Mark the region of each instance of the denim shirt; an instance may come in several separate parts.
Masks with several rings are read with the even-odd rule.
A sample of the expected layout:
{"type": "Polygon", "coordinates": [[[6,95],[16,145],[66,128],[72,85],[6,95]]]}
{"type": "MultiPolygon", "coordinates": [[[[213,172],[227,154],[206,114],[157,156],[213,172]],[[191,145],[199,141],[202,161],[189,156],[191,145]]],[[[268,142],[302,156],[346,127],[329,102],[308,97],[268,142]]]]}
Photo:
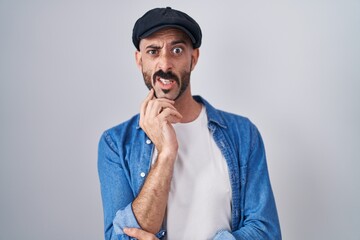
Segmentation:
{"type": "MultiPolygon", "coordinates": [[[[208,128],[227,162],[232,190],[232,208],[231,231],[219,229],[213,240],[241,239],[281,239],[280,227],[274,198],[269,178],[263,141],[255,125],[246,118],[240,116],[215,109],[205,100],[199,96],[194,96],[194,99],[205,106],[208,119],[208,128]]],[[[133,118],[104,132],[99,143],[98,166],[104,215],[105,240],[124,239],[131,239],[123,233],[123,228],[128,227],[140,228],[132,210],[131,204],[140,191],[151,168],[151,162],[154,146],[139,125],[139,115],[135,115],[133,118]]],[[[156,236],[161,239],[166,233],[166,229],[161,229],[156,236]]]]}

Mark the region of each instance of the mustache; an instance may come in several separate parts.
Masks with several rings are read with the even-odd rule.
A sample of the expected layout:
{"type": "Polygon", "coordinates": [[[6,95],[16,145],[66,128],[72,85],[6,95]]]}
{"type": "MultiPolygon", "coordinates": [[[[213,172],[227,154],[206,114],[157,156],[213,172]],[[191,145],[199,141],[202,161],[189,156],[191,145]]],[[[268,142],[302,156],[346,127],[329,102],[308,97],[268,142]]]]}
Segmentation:
{"type": "Polygon", "coordinates": [[[179,79],[177,75],[176,75],[172,72],[171,71],[165,72],[161,70],[160,70],[156,72],[155,72],[153,76],[153,82],[155,82],[157,77],[165,79],[169,79],[174,80],[178,83],[179,83],[179,79]]]}

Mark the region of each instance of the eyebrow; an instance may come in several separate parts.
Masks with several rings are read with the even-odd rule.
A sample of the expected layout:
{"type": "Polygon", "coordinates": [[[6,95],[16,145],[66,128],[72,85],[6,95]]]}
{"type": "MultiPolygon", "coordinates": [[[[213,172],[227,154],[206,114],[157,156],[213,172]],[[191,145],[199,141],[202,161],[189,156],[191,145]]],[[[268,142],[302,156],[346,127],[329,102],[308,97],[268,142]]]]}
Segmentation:
{"type": "Polygon", "coordinates": [[[186,44],[186,41],[184,40],[174,40],[176,41],[172,41],[171,44],[171,45],[182,44],[186,44]]]}
{"type": "Polygon", "coordinates": [[[148,48],[153,49],[161,49],[161,47],[157,45],[153,44],[145,47],[147,48],[145,49],[150,49],[148,48]]]}

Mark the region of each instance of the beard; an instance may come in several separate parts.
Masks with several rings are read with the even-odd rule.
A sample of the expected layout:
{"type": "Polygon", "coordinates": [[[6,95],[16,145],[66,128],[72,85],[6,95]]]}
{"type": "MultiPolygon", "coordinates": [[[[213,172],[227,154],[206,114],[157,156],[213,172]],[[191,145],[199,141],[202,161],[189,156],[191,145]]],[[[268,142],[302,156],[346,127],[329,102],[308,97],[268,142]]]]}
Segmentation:
{"type": "MultiPolygon", "coordinates": [[[[154,87],[156,82],[157,77],[165,79],[172,80],[176,82],[179,88],[177,93],[175,96],[171,97],[172,99],[170,100],[176,100],[185,92],[188,87],[190,82],[191,70],[188,71],[185,70],[180,73],[180,77],[171,71],[165,72],[161,70],[159,70],[153,74],[151,74],[149,70],[148,72],[143,71],[143,76],[145,84],[148,88],[150,91],[153,87],[154,89],[155,97],[158,98],[160,94],[154,87]]],[[[168,94],[169,95],[171,91],[177,91],[173,89],[160,89],[166,99],[168,94]]],[[[191,69],[191,65],[190,68],[191,69]]]]}

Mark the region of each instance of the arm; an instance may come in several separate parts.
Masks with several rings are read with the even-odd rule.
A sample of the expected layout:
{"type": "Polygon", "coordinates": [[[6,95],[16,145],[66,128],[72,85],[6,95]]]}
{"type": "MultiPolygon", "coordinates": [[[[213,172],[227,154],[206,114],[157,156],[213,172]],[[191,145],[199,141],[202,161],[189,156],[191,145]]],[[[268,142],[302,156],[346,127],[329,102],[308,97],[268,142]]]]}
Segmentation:
{"type": "Polygon", "coordinates": [[[131,188],[126,177],[125,173],[120,164],[118,152],[108,132],[105,132],[100,139],[98,151],[98,171],[100,182],[102,200],[103,206],[104,222],[105,240],[123,239],[127,239],[124,235],[118,238],[117,234],[123,234],[119,226],[139,227],[132,213],[130,204],[134,198],[131,188]]]}
{"type": "Polygon", "coordinates": [[[241,187],[245,189],[244,200],[244,218],[241,222],[236,230],[231,233],[226,231],[221,231],[215,236],[214,240],[231,239],[267,239],[276,240],[281,239],[280,227],[274,198],[270,182],[266,160],[264,145],[259,132],[258,131],[255,126],[252,126],[252,138],[250,151],[247,165],[241,168],[241,178],[242,182],[241,187]]]}
{"type": "Polygon", "coordinates": [[[162,224],[165,213],[172,176],[173,169],[174,163],[175,158],[168,157],[159,155],[155,163],[152,167],[144,184],[139,194],[134,201],[132,205],[133,210],[137,220],[142,228],[147,231],[154,234],[158,232],[162,224]]]}
{"type": "MultiPolygon", "coordinates": [[[[100,181],[102,200],[103,204],[105,240],[127,240],[131,238],[128,236],[136,237],[137,235],[134,236],[126,233],[124,228],[137,229],[140,231],[140,227],[135,217],[132,207],[132,203],[135,198],[131,187],[126,176],[126,171],[121,166],[118,151],[108,132],[104,132],[99,142],[98,163],[98,170],[100,181]]],[[[160,237],[164,236],[162,231],[157,234],[160,237]]]]}
{"type": "Polygon", "coordinates": [[[122,239],[130,239],[123,233],[123,228],[138,228],[142,227],[147,231],[154,233],[159,230],[162,223],[167,201],[168,190],[167,185],[171,181],[172,171],[172,166],[171,161],[175,160],[177,149],[177,144],[175,132],[171,132],[172,126],[168,123],[174,122],[182,116],[177,112],[172,105],[172,101],[162,100],[153,100],[153,94],[152,90],[141,108],[140,124],[143,129],[151,128],[146,132],[153,142],[159,151],[159,155],[157,163],[152,168],[136,200],[133,191],[129,183],[127,173],[122,167],[119,154],[119,150],[109,134],[105,131],[99,143],[98,168],[104,212],[105,240],[122,239]],[[170,144],[173,148],[163,147],[163,140],[170,144]],[[162,132],[157,129],[159,124],[165,125],[162,132]],[[154,124],[153,120],[157,120],[154,124]]]}
{"type": "Polygon", "coordinates": [[[159,154],[155,164],[153,165],[143,186],[139,194],[134,201],[132,205],[133,211],[140,226],[146,231],[154,234],[158,232],[162,224],[165,213],[173,170],[175,160],[177,155],[178,145],[175,132],[171,124],[179,121],[181,116],[172,104],[175,102],[165,99],[155,99],[153,90],[152,89],[143,103],[140,112],[140,126],[152,141],[157,149],[159,154]]]}

